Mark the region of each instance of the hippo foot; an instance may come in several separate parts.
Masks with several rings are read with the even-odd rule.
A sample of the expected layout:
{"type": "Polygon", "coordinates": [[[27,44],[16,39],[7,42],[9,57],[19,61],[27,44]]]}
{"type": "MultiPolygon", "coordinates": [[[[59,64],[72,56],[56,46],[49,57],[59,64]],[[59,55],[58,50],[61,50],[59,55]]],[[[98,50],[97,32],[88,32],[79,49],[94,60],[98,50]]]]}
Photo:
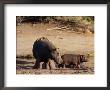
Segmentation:
{"type": "Polygon", "coordinates": [[[53,70],[57,69],[55,65],[55,62],[53,60],[49,60],[46,65],[46,68],[49,70],[53,70]]]}
{"type": "Polygon", "coordinates": [[[34,69],[38,69],[39,67],[35,65],[31,68],[34,69]]]}
{"type": "Polygon", "coordinates": [[[33,67],[31,68],[33,69],[37,69],[39,68],[33,67]]]}

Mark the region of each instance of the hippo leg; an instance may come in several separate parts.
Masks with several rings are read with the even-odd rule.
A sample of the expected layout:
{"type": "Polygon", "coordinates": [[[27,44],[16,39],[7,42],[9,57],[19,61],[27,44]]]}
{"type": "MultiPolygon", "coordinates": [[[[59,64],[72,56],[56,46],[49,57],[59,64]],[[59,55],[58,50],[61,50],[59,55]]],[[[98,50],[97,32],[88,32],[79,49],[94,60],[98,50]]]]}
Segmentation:
{"type": "Polygon", "coordinates": [[[79,70],[80,69],[80,65],[78,64],[76,64],[75,67],[75,69],[79,70]]]}
{"type": "Polygon", "coordinates": [[[55,63],[54,60],[49,60],[49,63],[50,69],[56,69],[55,63]]]}
{"type": "Polygon", "coordinates": [[[43,69],[43,62],[40,62],[40,69],[43,69]]]}
{"type": "Polygon", "coordinates": [[[60,68],[58,64],[56,63],[55,62],[55,66],[57,69],[60,68]]]}
{"type": "Polygon", "coordinates": [[[37,69],[40,68],[40,63],[38,59],[37,59],[33,68],[33,69],[37,69]]]}
{"type": "Polygon", "coordinates": [[[46,68],[49,69],[56,69],[55,62],[54,61],[49,59],[47,63],[46,64],[46,68]]]}
{"type": "Polygon", "coordinates": [[[49,62],[47,62],[46,65],[46,69],[50,70],[48,69],[50,69],[49,62]]]}
{"type": "Polygon", "coordinates": [[[66,66],[65,63],[63,67],[65,70],[66,66]]]}
{"type": "Polygon", "coordinates": [[[46,64],[45,61],[42,65],[42,69],[46,69],[46,64]]]}

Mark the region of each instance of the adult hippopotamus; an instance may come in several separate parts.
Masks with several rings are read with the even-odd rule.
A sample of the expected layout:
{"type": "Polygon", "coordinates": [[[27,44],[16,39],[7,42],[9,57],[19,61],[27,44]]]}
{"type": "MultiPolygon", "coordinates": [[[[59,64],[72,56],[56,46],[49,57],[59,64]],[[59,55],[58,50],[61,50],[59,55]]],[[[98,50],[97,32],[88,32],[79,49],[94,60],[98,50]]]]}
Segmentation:
{"type": "Polygon", "coordinates": [[[34,58],[35,56],[36,62],[33,68],[35,69],[36,67],[36,69],[40,68],[40,62],[43,62],[47,65],[45,66],[50,66],[50,70],[52,66],[51,67],[52,64],[49,65],[50,61],[51,60],[52,60],[58,64],[61,64],[63,61],[61,57],[59,52],[58,52],[56,47],[54,46],[52,42],[50,42],[47,38],[43,37],[42,37],[38,39],[34,42],[33,47],[33,51],[32,49],[33,54],[34,58]]]}

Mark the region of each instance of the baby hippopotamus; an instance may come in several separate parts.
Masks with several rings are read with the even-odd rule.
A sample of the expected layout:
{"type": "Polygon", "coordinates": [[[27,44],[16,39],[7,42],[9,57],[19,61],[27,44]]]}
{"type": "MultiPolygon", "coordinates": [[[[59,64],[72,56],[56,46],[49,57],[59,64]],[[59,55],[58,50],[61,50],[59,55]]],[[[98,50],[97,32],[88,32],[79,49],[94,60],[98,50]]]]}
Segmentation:
{"type": "Polygon", "coordinates": [[[63,63],[58,65],[59,69],[60,67],[64,68],[67,67],[71,68],[71,65],[73,65],[73,68],[78,69],[80,68],[80,64],[84,62],[87,62],[88,61],[85,56],[86,55],[74,54],[65,54],[61,56],[61,57],[63,61],[63,63]]]}

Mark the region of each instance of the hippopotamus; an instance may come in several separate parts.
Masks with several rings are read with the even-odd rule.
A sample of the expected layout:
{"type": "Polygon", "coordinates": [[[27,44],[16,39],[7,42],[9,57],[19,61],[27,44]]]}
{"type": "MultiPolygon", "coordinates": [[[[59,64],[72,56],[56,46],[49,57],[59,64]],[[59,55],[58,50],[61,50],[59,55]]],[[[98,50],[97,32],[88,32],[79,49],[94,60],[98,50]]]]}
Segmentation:
{"type": "Polygon", "coordinates": [[[86,55],[74,54],[65,54],[60,57],[64,60],[63,61],[61,65],[60,63],[58,66],[60,69],[60,67],[64,68],[67,67],[71,68],[71,65],[73,65],[73,68],[79,69],[80,68],[80,64],[84,62],[87,62],[89,60],[84,56],[86,55]]]}
{"type": "Polygon", "coordinates": [[[36,67],[36,69],[40,68],[40,62],[44,62],[46,65],[46,69],[49,65],[50,68],[50,70],[53,64],[50,64],[50,60],[51,60],[58,64],[61,64],[63,61],[60,54],[54,44],[47,39],[48,38],[42,37],[38,39],[34,42],[32,52],[33,52],[33,56],[34,56],[36,60],[35,64],[33,68],[35,69],[36,67]]]}

